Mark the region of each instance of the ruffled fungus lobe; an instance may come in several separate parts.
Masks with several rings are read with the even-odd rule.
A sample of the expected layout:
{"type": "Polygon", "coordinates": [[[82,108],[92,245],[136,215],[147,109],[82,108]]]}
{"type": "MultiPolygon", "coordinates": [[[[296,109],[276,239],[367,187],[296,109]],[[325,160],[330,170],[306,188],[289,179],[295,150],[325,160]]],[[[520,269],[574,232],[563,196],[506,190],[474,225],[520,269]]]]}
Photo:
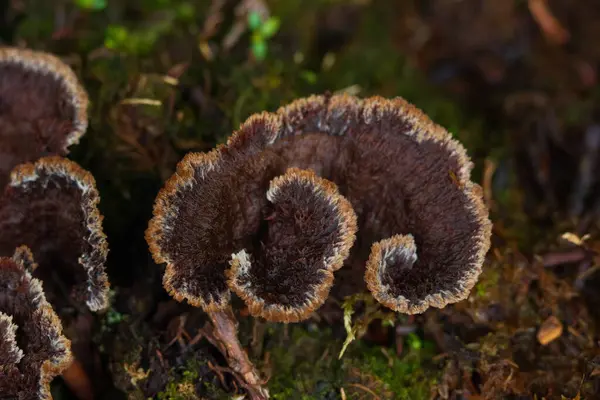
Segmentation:
{"type": "MultiPolygon", "coordinates": [[[[298,231],[296,238],[286,237],[286,259],[264,247],[277,243],[274,221],[282,215],[264,194],[271,180],[291,168],[314,171],[319,176],[335,183],[357,214],[358,236],[347,263],[366,267],[366,284],[377,300],[396,311],[407,313],[421,313],[430,306],[441,307],[465,298],[477,279],[490,244],[491,226],[479,186],[470,181],[471,163],[464,148],[445,130],[403,99],[372,98],[364,100],[344,96],[315,96],[297,101],[277,111],[253,116],[222,146],[207,154],[190,154],[184,158],[157,198],[147,237],[155,261],[167,263],[164,285],[174,297],[211,310],[223,309],[229,302],[229,293],[223,273],[234,253],[229,284],[243,298],[254,313],[270,319],[289,321],[307,317],[304,311],[290,311],[283,303],[292,301],[297,306],[315,293],[299,298],[297,292],[283,293],[283,289],[297,288],[290,284],[274,285],[274,278],[286,262],[290,272],[285,278],[305,285],[305,271],[300,272],[301,258],[315,250],[324,256],[322,239],[331,240],[340,236],[319,234],[309,237],[298,231]],[[249,275],[251,262],[247,254],[252,254],[258,268],[249,275]]],[[[321,226],[326,230],[337,226],[330,220],[321,226]]],[[[297,212],[308,204],[299,202],[297,212]]],[[[335,219],[335,213],[323,218],[335,219]]],[[[314,271],[315,263],[306,269],[314,271]]]]}
{"type": "Polygon", "coordinates": [[[232,244],[224,236],[228,234],[239,235],[231,225],[231,213],[222,201],[222,196],[226,196],[227,182],[212,177],[225,168],[220,148],[208,153],[190,153],[178,164],[176,173],[169,179],[157,197],[154,208],[154,215],[146,232],[146,239],[155,262],[167,264],[163,282],[165,289],[178,301],[187,300],[190,304],[208,311],[223,310],[229,303],[230,295],[225,280],[224,271],[233,251],[232,244]]]}
{"type": "Polygon", "coordinates": [[[341,266],[353,243],[356,223],[354,214],[349,204],[338,194],[336,186],[307,171],[292,170],[271,182],[272,178],[279,175],[279,164],[263,158],[255,160],[223,148],[219,148],[208,154],[189,154],[179,163],[176,174],[170,178],[157,198],[155,209],[146,237],[156,263],[167,263],[163,283],[170,294],[179,301],[185,300],[208,311],[223,310],[229,305],[230,294],[224,271],[230,267],[232,253],[237,261],[245,260],[243,264],[234,262],[233,271],[230,276],[237,292],[244,298],[252,301],[251,312],[272,320],[296,320],[307,317],[310,312],[323,303],[333,280],[332,273],[341,266]],[[256,259],[256,267],[249,273],[247,253],[253,254],[255,248],[259,249],[256,259]],[[269,295],[264,289],[284,278],[278,287],[279,292],[269,295]],[[268,279],[263,285],[257,284],[263,277],[268,279]]]}
{"type": "Polygon", "coordinates": [[[108,303],[108,280],[104,268],[108,250],[106,239],[102,229],[102,218],[97,207],[99,197],[93,177],[75,163],[61,157],[54,156],[42,158],[35,163],[22,164],[15,168],[11,174],[11,179],[0,201],[0,254],[7,255],[16,247],[24,244],[31,248],[40,266],[35,272],[36,276],[45,282],[48,295],[54,293],[48,288],[54,283],[53,274],[59,271],[60,280],[71,290],[71,294],[76,301],[85,302],[92,311],[104,310],[108,303]]]}
{"type": "Polygon", "coordinates": [[[267,164],[282,164],[286,166],[313,170],[320,176],[337,184],[343,196],[350,201],[358,217],[358,236],[348,263],[367,265],[365,277],[367,285],[377,300],[393,310],[405,313],[419,313],[431,306],[440,307],[466,298],[481,272],[484,257],[490,245],[491,226],[479,186],[470,180],[472,165],[463,146],[416,108],[400,98],[389,100],[377,97],[362,100],[349,96],[315,96],[299,100],[273,113],[265,113],[250,118],[230,139],[227,146],[229,152],[238,152],[267,164]]]}
{"type": "Polygon", "coordinates": [[[304,320],[326,300],[333,282],[333,272],[342,267],[354,242],[357,225],[356,216],[349,202],[339,194],[336,185],[309,171],[290,168],[286,174],[271,180],[267,198],[271,204],[268,231],[261,239],[261,249],[253,261],[245,250],[234,254],[230,269],[226,273],[229,279],[229,285],[248,305],[251,314],[271,321],[294,322],[304,320]]]}
{"type": "Polygon", "coordinates": [[[73,71],[55,56],[46,53],[7,47],[0,47],[0,188],[5,185],[10,169],[23,162],[34,161],[43,156],[54,155],[65,155],[69,146],[76,143],[87,128],[87,115],[88,97],[73,71]]]}
{"type": "MultiPolygon", "coordinates": [[[[62,335],[62,327],[59,319],[45,298],[40,281],[32,277],[25,267],[23,255],[32,253],[22,252],[16,258],[0,257],[0,393],[2,398],[12,398],[25,400],[52,399],[49,386],[52,379],[66,369],[72,361],[69,341],[62,335]]],[[[30,258],[25,264],[35,265],[30,258]]]]}

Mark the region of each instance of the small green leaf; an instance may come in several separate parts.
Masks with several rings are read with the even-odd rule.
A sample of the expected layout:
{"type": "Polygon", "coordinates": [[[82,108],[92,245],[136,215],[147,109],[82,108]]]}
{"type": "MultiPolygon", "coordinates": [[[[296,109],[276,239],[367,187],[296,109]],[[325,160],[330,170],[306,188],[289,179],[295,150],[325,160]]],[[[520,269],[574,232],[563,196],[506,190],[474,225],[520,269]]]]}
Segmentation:
{"type": "Polygon", "coordinates": [[[301,76],[307,83],[311,84],[315,84],[317,81],[317,75],[315,72],[307,70],[301,72],[301,76]]]}
{"type": "Polygon", "coordinates": [[[383,319],[382,322],[382,326],[387,327],[394,327],[395,325],[395,320],[396,319],[392,318],[396,316],[393,313],[392,316],[383,319]]]}
{"type": "Polygon", "coordinates": [[[262,24],[262,19],[259,13],[255,11],[253,11],[249,13],[248,18],[248,25],[250,29],[254,31],[259,29],[262,24]]]}
{"type": "Polygon", "coordinates": [[[415,333],[410,333],[407,337],[407,342],[411,349],[416,350],[420,350],[422,347],[422,342],[418,335],[414,334],[415,333]]]}
{"type": "Polygon", "coordinates": [[[179,18],[183,20],[189,20],[193,19],[195,12],[195,10],[193,4],[189,3],[188,1],[177,6],[176,12],[178,17],[179,18]]]}
{"type": "Polygon", "coordinates": [[[257,40],[252,42],[252,52],[254,56],[257,60],[261,60],[261,61],[265,59],[268,51],[267,44],[262,40],[257,40]]]}
{"type": "Polygon", "coordinates": [[[279,29],[280,25],[280,20],[276,17],[271,17],[260,27],[260,31],[262,35],[266,40],[276,34],[279,29]]]}
{"type": "Polygon", "coordinates": [[[119,323],[124,320],[124,316],[120,313],[110,308],[106,315],[107,323],[109,325],[113,325],[119,323]]]}
{"type": "Polygon", "coordinates": [[[101,10],[107,7],[107,0],[74,0],[75,4],[80,8],[88,10],[101,10]]]}
{"type": "Polygon", "coordinates": [[[105,35],[105,39],[104,43],[107,48],[112,49],[116,49],[120,48],[123,43],[127,40],[129,34],[126,28],[121,26],[111,25],[107,27],[105,35]]]}

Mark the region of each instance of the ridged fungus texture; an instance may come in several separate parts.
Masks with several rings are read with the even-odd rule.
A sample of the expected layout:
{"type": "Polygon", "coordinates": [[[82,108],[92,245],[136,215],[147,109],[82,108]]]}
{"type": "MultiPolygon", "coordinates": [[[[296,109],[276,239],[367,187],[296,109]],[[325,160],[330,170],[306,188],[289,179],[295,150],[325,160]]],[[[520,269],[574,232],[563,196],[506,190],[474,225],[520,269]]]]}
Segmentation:
{"type": "Polygon", "coordinates": [[[14,258],[0,256],[0,397],[21,400],[52,400],[49,384],[54,377],[62,373],[72,362],[70,347],[70,341],[63,336],[61,322],[46,299],[40,281],[32,277],[25,265],[35,265],[32,259],[25,259],[32,253],[21,247],[14,258]]]}
{"type": "Polygon", "coordinates": [[[102,227],[102,217],[98,211],[99,196],[93,176],[73,162],[57,156],[43,158],[34,163],[21,164],[12,171],[9,183],[0,199],[0,255],[9,255],[16,246],[25,245],[32,249],[35,258],[39,264],[39,268],[35,269],[35,276],[44,281],[46,292],[51,303],[55,304],[54,292],[63,294],[61,290],[51,290],[56,274],[74,300],[86,304],[93,312],[107,308],[109,283],[105,270],[105,263],[108,251],[108,247],[102,227]]]}
{"type": "Polygon", "coordinates": [[[393,310],[405,313],[421,313],[431,306],[440,307],[466,298],[479,277],[486,252],[490,247],[491,225],[479,186],[470,180],[472,165],[463,146],[444,129],[434,123],[424,114],[401,98],[387,99],[377,97],[361,100],[351,96],[315,96],[299,100],[273,114],[264,114],[251,118],[229,140],[228,146],[256,153],[273,152],[284,158],[287,166],[313,169],[317,174],[336,183],[342,193],[351,203],[358,217],[357,243],[353,249],[353,262],[366,263],[365,279],[369,289],[377,300],[393,310]]]}
{"type": "Polygon", "coordinates": [[[0,188],[4,187],[11,169],[20,163],[34,161],[43,156],[66,154],[69,146],[78,142],[88,125],[87,115],[88,97],[73,71],[57,57],[47,53],[10,47],[0,47],[0,188]]]}
{"type": "MultiPolygon", "coordinates": [[[[298,100],[274,113],[263,113],[251,116],[227,142],[209,154],[189,154],[181,163],[158,197],[147,237],[156,262],[168,262],[164,284],[175,296],[203,306],[227,303],[229,294],[223,275],[231,254],[235,254],[232,266],[252,265],[249,255],[260,264],[266,258],[260,252],[270,216],[264,212],[272,207],[264,194],[270,181],[290,168],[312,170],[315,174],[336,184],[342,196],[350,202],[357,216],[358,232],[346,264],[360,266],[368,288],[379,302],[396,311],[407,313],[419,313],[431,306],[440,307],[466,298],[480,274],[485,255],[490,246],[491,226],[479,186],[470,180],[472,165],[463,147],[445,130],[401,98],[389,99],[375,97],[362,100],[351,96],[315,96],[298,100]]],[[[254,309],[255,301],[246,299],[249,307],[254,309]]],[[[271,269],[261,266],[263,272],[271,269]]]]}
{"type": "Polygon", "coordinates": [[[226,271],[230,287],[246,302],[252,315],[259,316],[271,321],[296,322],[305,319],[325,302],[333,282],[333,272],[341,268],[355,240],[356,216],[349,202],[340,195],[334,183],[318,177],[310,171],[291,169],[284,175],[272,180],[267,195],[269,203],[266,229],[261,236],[257,256],[253,257],[244,250],[234,254],[230,270],[226,271]]]}

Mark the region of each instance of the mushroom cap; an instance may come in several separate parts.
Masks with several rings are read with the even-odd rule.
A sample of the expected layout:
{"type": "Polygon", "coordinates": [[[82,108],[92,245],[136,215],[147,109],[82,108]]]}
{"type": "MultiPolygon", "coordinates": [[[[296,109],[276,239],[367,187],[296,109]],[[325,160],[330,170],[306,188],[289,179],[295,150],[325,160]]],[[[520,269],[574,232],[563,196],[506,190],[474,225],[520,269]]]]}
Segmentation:
{"type": "MultiPolygon", "coordinates": [[[[270,308],[267,300],[263,306],[257,306],[269,296],[285,300],[277,290],[285,286],[266,285],[262,288],[247,271],[253,270],[249,254],[263,274],[273,270],[274,255],[268,255],[272,221],[268,213],[273,206],[264,195],[272,179],[285,174],[288,167],[311,171],[335,184],[356,212],[359,232],[347,264],[358,266],[375,298],[394,310],[409,313],[422,312],[430,306],[441,307],[466,297],[478,278],[485,255],[490,246],[491,226],[479,186],[470,181],[471,163],[464,148],[445,130],[400,97],[389,100],[378,97],[361,100],[355,97],[343,96],[315,96],[298,100],[274,113],[263,113],[251,116],[230,138],[226,144],[207,154],[188,154],[157,198],[154,215],[146,236],[155,260],[167,263],[164,285],[174,297],[209,310],[222,308],[229,303],[229,293],[224,276],[230,254],[234,254],[229,284],[245,299],[255,314],[282,320],[304,317],[302,312],[280,314],[282,303],[270,308]],[[398,247],[390,259],[387,253],[391,245],[409,245],[406,249],[398,247]],[[408,260],[400,255],[412,253],[408,260]]],[[[297,251],[290,240],[290,253],[297,251]]],[[[308,248],[318,244],[307,242],[308,248]]]]}
{"type": "MultiPolygon", "coordinates": [[[[46,293],[53,296],[51,275],[58,271],[60,278],[71,290],[71,294],[76,301],[84,301],[93,312],[107,308],[109,283],[104,267],[108,251],[108,246],[102,228],[102,218],[97,207],[99,200],[94,178],[74,162],[58,156],[42,158],[36,162],[19,165],[11,172],[11,179],[0,199],[0,254],[7,255],[17,246],[24,244],[31,248],[40,267],[36,269],[32,260],[27,266],[32,273],[35,268],[35,275],[46,283],[46,293]]],[[[21,258],[27,259],[26,251],[19,253],[21,258]]]]}
{"type": "Polygon", "coordinates": [[[325,302],[333,282],[333,272],[341,268],[354,242],[357,225],[356,216],[349,202],[340,195],[335,184],[316,176],[313,172],[291,168],[282,176],[277,177],[271,181],[267,197],[270,202],[268,232],[262,235],[260,250],[252,262],[245,249],[233,255],[230,270],[226,271],[229,287],[246,302],[252,315],[279,322],[297,322],[305,319],[325,302]]]}
{"type": "Polygon", "coordinates": [[[22,258],[0,257],[0,393],[8,398],[31,399],[52,399],[49,386],[52,379],[66,369],[72,361],[70,341],[63,336],[61,322],[46,299],[40,281],[32,277],[21,262],[22,258]]]}
{"type": "Polygon", "coordinates": [[[284,166],[313,170],[320,176],[336,183],[342,195],[349,200],[358,217],[359,229],[355,246],[347,264],[361,266],[368,287],[379,301],[396,311],[407,313],[421,313],[431,306],[440,307],[465,299],[477,280],[490,243],[491,225],[482,197],[481,188],[470,180],[472,164],[463,146],[442,127],[434,123],[422,112],[401,98],[387,99],[374,97],[362,100],[349,95],[313,96],[295,101],[273,113],[263,113],[250,117],[228,141],[228,149],[249,155],[274,154],[284,166]],[[413,264],[398,255],[413,251],[416,257],[413,264]],[[395,249],[396,257],[385,258],[393,245],[409,245],[395,249]]]}
{"type": "Polygon", "coordinates": [[[34,161],[43,156],[54,155],[65,155],[69,146],[77,143],[87,128],[88,122],[87,117],[88,97],[73,71],[57,57],[43,52],[9,47],[0,47],[0,187],[4,187],[10,171],[13,167],[23,162],[34,161]]]}
{"type": "Polygon", "coordinates": [[[226,211],[221,206],[221,196],[226,190],[227,182],[218,179],[224,167],[220,148],[208,153],[190,153],[178,164],[176,172],[166,183],[157,196],[154,207],[154,216],[151,220],[145,236],[155,263],[167,263],[163,281],[164,288],[178,301],[187,300],[192,306],[201,307],[207,311],[222,309],[229,304],[230,296],[225,280],[224,271],[228,258],[223,258],[223,253],[229,255],[233,251],[229,243],[219,241],[222,232],[228,232],[226,211]]]}

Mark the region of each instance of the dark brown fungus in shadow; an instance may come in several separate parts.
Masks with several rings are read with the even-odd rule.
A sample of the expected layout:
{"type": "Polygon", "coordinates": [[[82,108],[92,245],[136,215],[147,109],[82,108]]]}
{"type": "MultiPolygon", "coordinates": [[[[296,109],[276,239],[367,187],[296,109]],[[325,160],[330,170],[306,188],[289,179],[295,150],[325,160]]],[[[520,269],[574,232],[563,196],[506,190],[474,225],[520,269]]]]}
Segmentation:
{"type": "Polygon", "coordinates": [[[476,281],[490,243],[491,227],[478,185],[470,181],[471,163],[464,148],[447,132],[401,98],[389,100],[378,97],[362,100],[349,96],[314,96],[299,100],[273,113],[263,113],[252,116],[232,136],[227,143],[206,154],[188,153],[157,196],[153,217],[146,232],[146,238],[155,262],[167,264],[162,284],[174,298],[202,308],[209,314],[218,337],[222,338],[231,367],[256,389],[259,398],[266,398],[259,376],[236,337],[236,323],[231,311],[229,286],[243,298],[253,314],[277,321],[291,322],[307,318],[323,301],[331,285],[331,272],[343,264],[354,239],[355,217],[358,233],[347,263],[359,266],[369,288],[376,299],[394,310],[407,313],[420,313],[430,306],[441,307],[465,298],[476,281]],[[334,211],[323,199],[334,199],[344,206],[334,211]],[[285,175],[289,168],[314,171],[300,173],[296,169],[285,175]],[[331,181],[336,184],[341,195],[332,189],[331,181]]]}
{"type": "Polygon", "coordinates": [[[57,57],[47,53],[10,47],[0,47],[0,188],[6,184],[10,170],[20,163],[34,161],[43,156],[56,155],[65,155],[69,146],[77,143],[87,128],[87,117],[88,97],[73,71],[57,57]]]}
{"type": "MultiPolygon", "coordinates": [[[[75,163],[61,157],[44,157],[35,163],[21,164],[12,171],[10,181],[0,199],[0,255],[10,254],[14,248],[23,244],[31,248],[39,267],[35,271],[35,276],[43,280],[46,292],[52,304],[66,293],[77,303],[85,303],[93,311],[103,310],[108,304],[108,281],[104,265],[109,250],[102,228],[102,218],[97,207],[99,197],[93,177],[75,163]]],[[[33,264],[26,267],[33,271],[33,264]]]]}
{"type": "MultiPolygon", "coordinates": [[[[311,237],[296,238],[292,235],[277,245],[273,229],[280,229],[279,234],[285,234],[284,229],[294,229],[293,225],[285,227],[285,221],[273,217],[273,206],[267,196],[271,179],[286,173],[280,158],[277,154],[265,153],[258,157],[222,147],[206,154],[190,153],[180,162],[175,173],[167,182],[157,197],[153,218],[145,235],[155,262],[167,264],[163,282],[166,289],[178,301],[184,300],[207,311],[225,310],[229,307],[230,293],[224,271],[229,269],[233,254],[253,254],[260,266],[256,270],[263,270],[262,262],[282,263],[272,251],[287,252],[303,257],[302,251],[293,250],[302,240],[311,247],[304,250],[328,254],[326,246],[346,257],[351,244],[345,243],[342,247],[337,241],[342,230],[352,236],[355,230],[349,220],[353,214],[332,184],[316,177],[309,179],[310,173],[298,171],[298,179],[315,185],[312,190],[320,189],[331,201],[341,204],[340,208],[335,210],[320,209],[323,218],[332,218],[313,230],[314,240],[331,241],[331,243],[311,243],[311,237]],[[335,232],[316,232],[321,229],[340,229],[335,232]],[[273,248],[260,245],[269,241],[273,248]],[[340,246],[347,250],[341,252],[340,246]]],[[[274,320],[307,318],[310,311],[325,299],[297,298],[299,310],[282,312],[278,317],[274,307],[266,307],[261,312],[256,304],[252,309],[263,317],[274,320]]],[[[285,203],[289,213],[307,213],[310,209],[293,210],[293,207],[316,207],[310,202],[319,200],[315,193],[305,189],[302,194],[310,197],[297,200],[298,204],[285,203]]],[[[320,268],[314,263],[299,263],[292,270],[296,273],[307,274],[300,267],[310,267],[312,272],[320,268]]],[[[300,276],[289,276],[290,282],[305,283],[300,276]]],[[[297,293],[310,291],[309,287],[295,287],[297,293]]],[[[326,294],[324,285],[318,292],[322,295],[326,294]]],[[[337,258],[335,266],[343,264],[337,258]]],[[[273,265],[263,266],[273,271],[273,265]]],[[[294,185],[285,185],[288,191],[294,185]]],[[[307,253],[311,258],[316,255],[307,253]]]]}
{"type": "Polygon", "coordinates": [[[46,299],[40,281],[32,277],[25,265],[34,265],[33,260],[22,257],[32,254],[25,249],[20,247],[14,258],[0,257],[0,393],[2,398],[12,398],[22,400],[52,400],[49,385],[53,378],[63,372],[71,363],[70,341],[63,336],[61,322],[46,299]]]}
{"type": "Polygon", "coordinates": [[[154,208],[154,215],[146,232],[146,239],[155,262],[167,264],[163,282],[165,289],[178,301],[187,300],[191,305],[202,308],[206,311],[224,310],[229,304],[230,295],[225,280],[224,271],[234,249],[230,242],[236,238],[229,238],[234,229],[230,216],[234,212],[232,204],[226,204],[229,181],[219,178],[225,172],[220,148],[208,153],[190,153],[178,164],[176,173],[169,179],[157,197],[154,208]]]}
{"type": "Polygon", "coordinates": [[[421,313],[431,306],[440,307],[465,299],[479,277],[485,255],[490,246],[491,226],[479,186],[470,180],[472,165],[463,146],[444,129],[434,123],[424,114],[401,98],[387,99],[376,97],[363,100],[350,96],[315,96],[298,100],[274,113],[265,113],[251,117],[230,139],[227,145],[227,153],[240,155],[248,166],[250,161],[273,165],[313,170],[320,176],[337,184],[342,195],[349,200],[358,217],[358,235],[348,264],[366,266],[365,279],[368,287],[378,301],[396,311],[407,313],[421,313]]]}
{"type": "Polygon", "coordinates": [[[349,202],[340,195],[335,184],[318,177],[309,170],[290,169],[283,175],[272,180],[267,195],[270,205],[267,231],[261,238],[260,248],[256,256],[252,257],[244,250],[234,254],[231,267],[227,272],[229,286],[246,302],[252,315],[262,317],[270,321],[297,322],[305,319],[325,302],[333,282],[333,272],[341,268],[355,240],[356,226],[356,216],[349,202]]]}

